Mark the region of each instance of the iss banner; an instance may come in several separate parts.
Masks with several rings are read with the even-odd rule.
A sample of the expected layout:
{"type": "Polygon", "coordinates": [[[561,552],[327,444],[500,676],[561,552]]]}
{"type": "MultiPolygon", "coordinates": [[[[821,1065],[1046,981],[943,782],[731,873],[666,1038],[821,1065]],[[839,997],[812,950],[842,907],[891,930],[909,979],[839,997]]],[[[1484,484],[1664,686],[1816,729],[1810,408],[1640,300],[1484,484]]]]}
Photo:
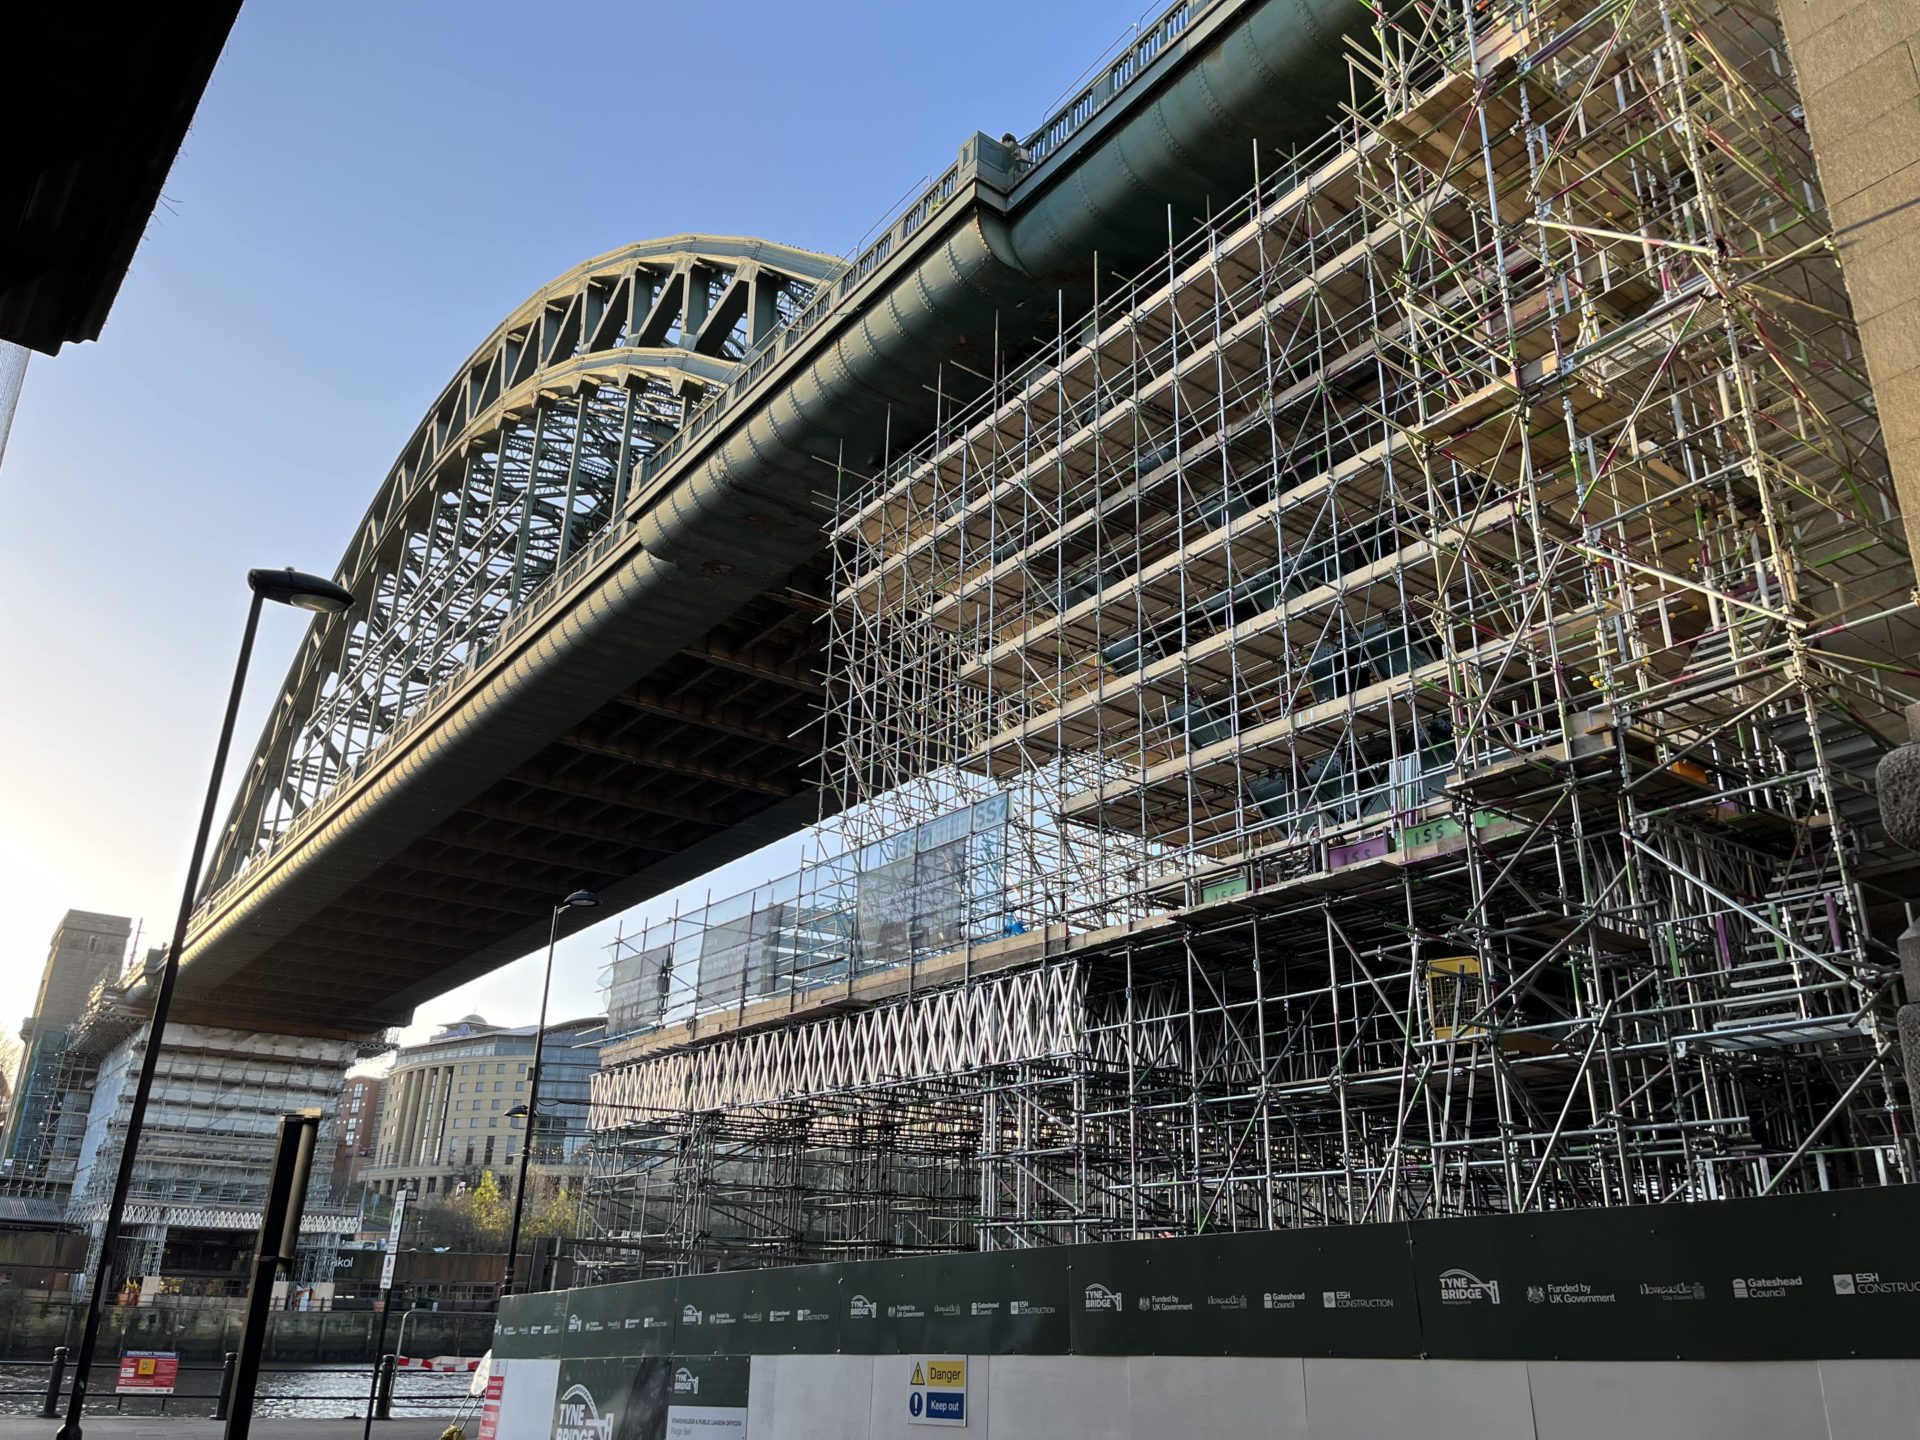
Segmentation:
{"type": "Polygon", "coordinates": [[[560,1370],[550,1440],[746,1440],[750,1366],[749,1357],[647,1357],[622,1359],[598,1358],[563,1361],[560,1370]]]}

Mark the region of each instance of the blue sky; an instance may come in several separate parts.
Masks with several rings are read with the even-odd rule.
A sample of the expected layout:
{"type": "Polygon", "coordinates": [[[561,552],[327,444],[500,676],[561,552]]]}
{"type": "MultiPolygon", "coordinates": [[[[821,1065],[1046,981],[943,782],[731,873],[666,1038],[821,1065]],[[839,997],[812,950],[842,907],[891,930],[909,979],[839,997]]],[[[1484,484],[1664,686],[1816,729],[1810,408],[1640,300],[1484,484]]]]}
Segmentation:
{"type": "MultiPolygon", "coordinates": [[[[693,230],[752,235],[843,254],[974,131],[1027,131],[1142,14],[1126,0],[691,5],[247,1],[101,339],[31,363],[1,475],[0,565],[11,610],[0,638],[0,1022],[10,1030],[31,1006],[48,935],[68,907],[132,914],[154,943],[169,930],[253,564],[328,571],[420,413],[500,317],[558,272],[626,241],[693,230]]],[[[421,1008],[419,1028],[476,1009],[502,1022],[530,1017],[538,964],[526,960],[421,1008]]],[[[243,763],[301,629],[292,611],[266,617],[235,759],[243,763]]],[[[562,1013],[592,1010],[609,922],[564,947],[554,1003],[562,1013]]],[[[797,862],[792,845],[772,860],[734,866],[716,881],[718,895],[797,862]]]]}

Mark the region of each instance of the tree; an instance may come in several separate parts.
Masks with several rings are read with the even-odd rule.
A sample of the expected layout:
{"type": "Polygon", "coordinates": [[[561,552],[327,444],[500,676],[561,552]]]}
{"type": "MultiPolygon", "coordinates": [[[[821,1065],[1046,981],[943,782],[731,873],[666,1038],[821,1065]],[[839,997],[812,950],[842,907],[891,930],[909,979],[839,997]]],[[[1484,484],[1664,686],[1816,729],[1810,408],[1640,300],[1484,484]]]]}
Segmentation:
{"type": "MultiPolygon", "coordinates": [[[[422,1246],[466,1253],[504,1251],[510,1237],[513,1204],[511,1195],[492,1170],[486,1170],[464,1187],[420,1204],[408,1220],[409,1230],[422,1246]]],[[[574,1237],[580,1196],[561,1179],[532,1173],[522,1219],[521,1241],[523,1248],[538,1236],[574,1237]]]]}
{"type": "Polygon", "coordinates": [[[530,1201],[523,1231],[529,1238],[547,1236],[574,1238],[578,1206],[578,1196],[561,1180],[556,1180],[537,1204],[530,1201]]]}
{"type": "Polygon", "coordinates": [[[476,1236],[488,1242],[489,1248],[505,1248],[511,1221],[511,1212],[493,1172],[486,1169],[477,1183],[466,1191],[464,1197],[476,1236]]]}
{"type": "Polygon", "coordinates": [[[462,1252],[494,1252],[505,1249],[511,1210],[492,1171],[483,1171],[477,1180],[443,1196],[424,1202],[417,1211],[419,1240],[424,1246],[462,1252]]]}

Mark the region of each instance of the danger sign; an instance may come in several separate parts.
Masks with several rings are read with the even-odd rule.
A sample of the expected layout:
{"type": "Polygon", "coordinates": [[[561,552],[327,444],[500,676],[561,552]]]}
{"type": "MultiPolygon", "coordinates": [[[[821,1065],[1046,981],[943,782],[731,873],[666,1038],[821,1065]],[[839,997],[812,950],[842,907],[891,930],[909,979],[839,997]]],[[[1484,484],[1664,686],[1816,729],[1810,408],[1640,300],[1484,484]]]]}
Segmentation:
{"type": "Polygon", "coordinates": [[[967,1423],[966,1359],[957,1357],[913,1356],[911,1360],[906,1389],[906,1419],[909,1424],[965,1427],[967,1423]]]}

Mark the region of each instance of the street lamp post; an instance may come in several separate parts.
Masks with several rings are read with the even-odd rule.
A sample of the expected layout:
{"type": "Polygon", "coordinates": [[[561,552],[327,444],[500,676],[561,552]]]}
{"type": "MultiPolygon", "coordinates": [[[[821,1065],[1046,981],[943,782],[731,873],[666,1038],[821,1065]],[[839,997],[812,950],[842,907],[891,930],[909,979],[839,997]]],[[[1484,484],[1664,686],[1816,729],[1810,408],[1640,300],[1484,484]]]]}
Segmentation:
{"type": "Polygon", "coordinates": [[[590,909],[599,906],[598,897],[583,889],[574,892],[553,909],[539,1014],[525,1106],[525,1128],[522,1140],[504,1275],[500,1292],[503,1299],[513,1293],[530,1158],[536,1131],[538,1096],[549,997],[559,918],[568,909],[590,909]]]}
{"type": "Polygon", "coordinates": [[[82,1440],[82,1418],[106,1292],[112,1283],[112,1254],[118,1239],[131,1184],[136,1150],[144,1122],[186,936],[263,602],[268,600],[323,614],[339,615],[356,603],[353,594],[332,581],[290,569],[251,569],[246,576],[252,596],[171,941],[154,982],[154,999],[114,1183],[104,1222],[86,1319],[78,1351],[66,1416],[56,1440],[82,1440]]]}

